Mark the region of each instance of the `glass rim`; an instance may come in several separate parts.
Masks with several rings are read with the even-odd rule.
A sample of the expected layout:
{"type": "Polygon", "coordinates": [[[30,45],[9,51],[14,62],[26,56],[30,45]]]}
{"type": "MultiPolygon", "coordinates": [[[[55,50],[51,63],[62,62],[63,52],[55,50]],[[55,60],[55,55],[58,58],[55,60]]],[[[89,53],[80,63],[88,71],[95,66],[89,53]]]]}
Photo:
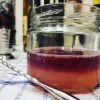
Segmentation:
{"type": "MultiPolygon", "coordinates": [[[[41,6],[35,7],[33,8],[31,13],[32,15],[30,19],[32,19],[30,21],[30,25],[32,29],[34,29],[33,31],[36,32],[37,32],[37,31],[36,29],[35,31],[36,27],[36,25],[39,26],[40,23],[38,23],[41,22],[43,21],[37,19],[41,19],[38,17],[36,17],[37,20],[40,21],[36,23],[38,24],[35,24],[34,23],[32,17],[33,19],[33,15],[35,12],[35,15],[39,15],[41,13],[37,13],[38,8],[42,11],[43,6],[45,8],[46,8],[46,6],[48,11],[48,7],[51,11],[53,6],[55,7],[53,8],[59,7],[60,9],[60,4],[62,7],[62,5],[67,8],[64,9],[68,8],[66,7],[67,5],[78,6],[79,5],[84,8],[85,7],[87,7],[91,10],[89,10],[91,14],[95,15],[94,14],[96,15],[94,16],[99,16],[100,18],[100,8],[97,7],[92,5],[80,3],[75,3],[63,2],[65,3],[61,2],[63,3],[56,3],[46,4],[41,6]],[[93,11],[90,9],[94,8],[94,10],[93,11]],[[34,26],[35,26],[35,27],[34,27],[34,26]]],[[[78,13],[84,14],[88,14],[87,10],[86,12],[80,12],[78,13]]],[[[74,14],[79,14],[75,12],[74,12],[74,14]]],[[[30,31],[29,28],[28,31],[30,31]]],[[[45,31],[45,32],[49,32],[47,31],[45,31]]],[[[38,29],[38,31],[38,33],[39,31],[38,29]]],[[[43,13],[44,13],[44,12],[43,11],[43,13]]],[[[53,16],[52,15],[52,17],[53,17],[53,16]]],[[[61,17],[61,16],[60,15],[60,17],[61,17]]],[[[80,17],[80,16],[79,15],[79,17],[80,17]]],[[[83,15],[83,17],[84,17],[84,16],[83,15]]],[[[72,17],[72,19],[73,19],[73,18],[72,17]]],[[[46,22],[46,21],[45,20],[45,22],[46,22]]],[[[56,23],[56,22],[55,21],[55,23],[56,23]]],[[[41,29],[41,31],[42,31],[42,30],[41,29]]],[[[53,31],[52,30],[52,32],[53,32],[53,31]]],[[[60,33],[60,32],[59,31],[59,33],[60,33]]],[[[44,32],[44,31],[43,31],[43,32],[44,32]]]]}
{"type": "Polygon", "coordinates": [[[43,5],[41,6],[35,7],[31,10],[34,10],[38,8],[44,7],[50,5],[51,5],[64,4],[69,4],[73,5],[77,4],[85,6],[97,8],[95,9],[100,10],[100,8],[97,7],[93,5],[80,3],[76,3],[64,2],[65,3],[61,2],[59,3],[52,3],[43,5]]]}

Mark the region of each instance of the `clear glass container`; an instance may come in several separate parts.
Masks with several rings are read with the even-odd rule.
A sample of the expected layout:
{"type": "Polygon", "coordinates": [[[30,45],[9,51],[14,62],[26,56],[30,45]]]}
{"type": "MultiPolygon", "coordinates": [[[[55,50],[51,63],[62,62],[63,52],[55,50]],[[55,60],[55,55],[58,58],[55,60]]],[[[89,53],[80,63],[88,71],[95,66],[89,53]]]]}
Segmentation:
{"type": "Polygon", "coordinates": [[[14,5],[10,2],[7,0],[0,0],[0,57],[2,57],[2,56],[6,58],[7,59],[11,59],[15,57],[13,55],[12,52],[14,48],[15,44],[16,41],[15,40],[16,35],[15,24],[15,12],[14,5]]]}
{"type": "Polygon", "coordinates": [[[40,81],[52,87],[63,90],[64,91],[80,91],[93,88],[94,87],[99,83],[100,77],[100,33],[99,35],[100,29],[100,14],[99,16],[100,11],[99,9],[93,6],[83,4],[75,3],[74,4],[68,3],[58,3],[56,4],[52,4],[41,6],[32,10],[30,21],[31,28],[27,31],[27,64],[28,64],[27,69],[28,74],[29,74],[33,77],[35,77],[40,81]]]}

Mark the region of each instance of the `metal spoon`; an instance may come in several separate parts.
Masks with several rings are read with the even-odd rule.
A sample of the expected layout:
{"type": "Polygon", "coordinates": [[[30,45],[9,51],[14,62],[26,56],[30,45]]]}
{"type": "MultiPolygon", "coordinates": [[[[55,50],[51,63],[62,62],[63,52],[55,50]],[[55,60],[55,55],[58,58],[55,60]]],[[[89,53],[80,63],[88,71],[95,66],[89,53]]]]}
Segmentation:
{"type": "Polygon", "coordinates": [[[29,80],[30,81],[38,85],[46,90],[53,95],[56,99],[61,100],[81,100],[79,99],[74,96],[61,91],[48,86],[40,82],[35,78],[32,77],[26,73],[25,73],[22,71],[18,69],[10,64],[8,64],[5,60],[4,62],[1,58],[0,60],[2,61],[2,64],[16,72],[22,76],[23,76],[29,80]]]}

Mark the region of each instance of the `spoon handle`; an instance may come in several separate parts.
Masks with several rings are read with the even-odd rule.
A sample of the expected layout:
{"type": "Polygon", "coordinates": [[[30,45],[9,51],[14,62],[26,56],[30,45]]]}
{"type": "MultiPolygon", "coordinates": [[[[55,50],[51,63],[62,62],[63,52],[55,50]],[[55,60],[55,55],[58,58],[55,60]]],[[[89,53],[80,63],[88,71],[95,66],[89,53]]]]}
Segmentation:
{"type": "Polygon", "coordinates": [[[26,73],[25,73],[22,71],[18,69],[10,64],[9,64],[5,61],[1,60],[2,62],[2,64],[16,72],[22,76],[23,76],[29,80],[30,81],[38,85],[46,90],[53,95],[56,99],[61,100],[81,100],[73,96],[61,91],[48,86],[40,82],[35,78],[32,77],[26,73]]]}

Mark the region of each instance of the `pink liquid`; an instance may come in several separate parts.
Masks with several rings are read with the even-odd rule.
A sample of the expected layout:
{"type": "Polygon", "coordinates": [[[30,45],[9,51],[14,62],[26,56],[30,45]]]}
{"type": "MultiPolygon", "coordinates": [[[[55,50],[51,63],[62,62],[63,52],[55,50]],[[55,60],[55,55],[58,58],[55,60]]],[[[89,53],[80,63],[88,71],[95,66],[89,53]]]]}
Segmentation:
{"type": "Polygon", "coordinates": [[[100,55],[98,55],[98,53],[93,51],[87,50],[81,51],[83,50],[74,50],[66,49],[62,50],[62,48],[58,47],[50,48],[34,49],[30,51],[32,52],[29,52],[27,57],[28,61],[28,74],[29,74],[33,77],[35,77],[42,82],[46,84],[55,88],[57,88],[66,91],[78,91],[92,88],[98,84],[99,80],[99,76],[98,72],[100,72],[100,55]]]}

